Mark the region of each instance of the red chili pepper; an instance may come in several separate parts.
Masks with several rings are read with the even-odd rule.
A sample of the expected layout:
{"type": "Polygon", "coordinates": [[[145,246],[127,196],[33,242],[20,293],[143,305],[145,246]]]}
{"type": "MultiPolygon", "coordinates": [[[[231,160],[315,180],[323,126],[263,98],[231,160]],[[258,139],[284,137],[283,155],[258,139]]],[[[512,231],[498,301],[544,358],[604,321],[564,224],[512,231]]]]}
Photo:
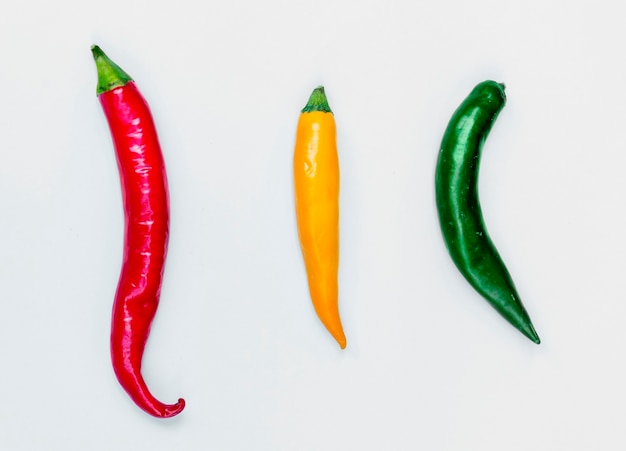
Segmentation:
{"type": "Polygon", "coordinates": [[[119,168],[125,216],[125,237],[123,263],[114,302],[111,329],[111,355],[113,368],[120,384],[139,407],[153,416],[164,418],[175,416],[185,408],[185,401],[180,398],[176,404],[168,405],[160,402],[149,392],[141,373],[142,356],[152,321],[157,309],[168,242],[169,208],[167,181],[163,158],[154,123],[148,106],[131,77],[105,55],[99,47],[93,46],[91,50],[96,63],[98,74],[97,94],[110,128],[119,168]]]}

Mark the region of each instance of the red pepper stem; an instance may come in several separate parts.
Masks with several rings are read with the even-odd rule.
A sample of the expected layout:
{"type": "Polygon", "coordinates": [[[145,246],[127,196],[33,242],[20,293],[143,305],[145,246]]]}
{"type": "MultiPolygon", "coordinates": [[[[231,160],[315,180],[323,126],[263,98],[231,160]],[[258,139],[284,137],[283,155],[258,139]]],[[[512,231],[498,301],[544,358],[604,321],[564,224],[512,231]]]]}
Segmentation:
{"type": "Polygon", "coordinates": [[[96,44],[90,47],[96,64],[98,77],[97,95],[125,85],[133,79],[105,54],[96,44]]]}

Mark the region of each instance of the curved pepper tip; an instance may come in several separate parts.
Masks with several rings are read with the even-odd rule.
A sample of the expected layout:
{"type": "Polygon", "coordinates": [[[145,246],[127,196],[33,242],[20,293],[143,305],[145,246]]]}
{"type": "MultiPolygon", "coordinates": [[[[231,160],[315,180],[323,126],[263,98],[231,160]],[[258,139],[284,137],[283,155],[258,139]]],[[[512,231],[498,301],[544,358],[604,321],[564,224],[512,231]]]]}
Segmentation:
{"type": "Polygon", "coordinates": [[[167,405],[163,411],[161,417],[164,418],[170,418],[176,416],[184,410],[186,404],[184,398],[179,398],[176,404],[171,405],[167,405]]]}

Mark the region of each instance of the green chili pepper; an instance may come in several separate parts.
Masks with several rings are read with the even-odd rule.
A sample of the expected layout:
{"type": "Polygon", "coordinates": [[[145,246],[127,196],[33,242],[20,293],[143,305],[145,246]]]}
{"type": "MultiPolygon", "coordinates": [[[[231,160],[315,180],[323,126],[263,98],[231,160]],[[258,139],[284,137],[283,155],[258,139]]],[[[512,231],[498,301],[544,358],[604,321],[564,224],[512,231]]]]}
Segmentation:
{"type": "Polygon", "coordinates": [[[436,168],[436,201],[443,238],[453,261],[461,273],[476,290],[508,321],[529,339],[538,344],[540,340],[520,299],[510,275],[487,232],[482,215],[478,193],[478,177],[482,147],[498,115],[506,103],[504,85],[491,81],[486,81],[477,85],[454,113],[444,134],[436,168]]]}

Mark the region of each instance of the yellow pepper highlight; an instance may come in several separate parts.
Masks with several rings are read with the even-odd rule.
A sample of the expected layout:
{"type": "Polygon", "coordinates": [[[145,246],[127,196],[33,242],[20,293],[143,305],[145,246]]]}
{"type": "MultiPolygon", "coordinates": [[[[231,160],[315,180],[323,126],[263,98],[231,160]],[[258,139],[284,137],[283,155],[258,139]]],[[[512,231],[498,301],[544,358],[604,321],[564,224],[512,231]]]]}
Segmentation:
{"type": "Polygon", "coordinates": [[[343,350],[346,346],[346,340],[340,318],[338,307],[338,268],[339,246],[339,166],[336,142],[336,130],[334,116],[328,105],[323,87],[318,87],[313,92],[299,119],[297,130],[294,157],[294,179],[296,216],[300,243],[308,278],[309,289],[312,302],[319,319],[339,344],[343,350]]]}

